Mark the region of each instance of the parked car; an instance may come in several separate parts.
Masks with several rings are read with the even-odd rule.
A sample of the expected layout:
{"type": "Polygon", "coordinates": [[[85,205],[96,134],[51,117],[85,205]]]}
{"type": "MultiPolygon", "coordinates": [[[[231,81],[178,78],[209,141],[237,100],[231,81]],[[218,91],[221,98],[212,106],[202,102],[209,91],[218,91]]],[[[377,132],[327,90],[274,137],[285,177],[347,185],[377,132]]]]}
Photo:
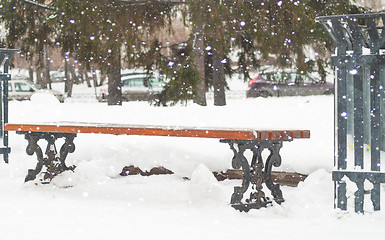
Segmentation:
{"type": "Polygon", "coordinates": [[[249,89],[246,95],[248,97],[260,97],[283,96],[296,96],[319,95],[325,95],[334,94],[334,84],[325,82],[323,81],[317,80],[307,75],[295,73],[296,72],[265,72],[254,78],[250,80],[249,89]]]}
{"type": "Polygon", "coordinates": [[[53,82],[62,82],[66,80],[65,75],[63,71],[50,71],[50,80],[53,82]]]}
{"type": "MultiPolygon", "coordinates": [[[[123,101],[146,101],[155,99],[159,95],[163,89],[165,85],[165,83],[162,77],[154,75],[150,76],[145,73],[139,72],[139,73],[136,72],[132,73],[126,73],[121,75],[122,95],[123,101]]],[[[98,88],[97,95],[98,100],[101,102],[107,101],[108,91],[108,82],[103,86],[98,88]]]]}
{"type": "Polygon", "coordinates": [[[12,80],[8,82],[8,99],[11,100],[30,100],[31,96],[36,93],[46,93],[54,95],[60,102],[64,102],[65,98],[63,94],[57,91],[53,90],[43,89],[39,86],[28,80],[12,80]]]}

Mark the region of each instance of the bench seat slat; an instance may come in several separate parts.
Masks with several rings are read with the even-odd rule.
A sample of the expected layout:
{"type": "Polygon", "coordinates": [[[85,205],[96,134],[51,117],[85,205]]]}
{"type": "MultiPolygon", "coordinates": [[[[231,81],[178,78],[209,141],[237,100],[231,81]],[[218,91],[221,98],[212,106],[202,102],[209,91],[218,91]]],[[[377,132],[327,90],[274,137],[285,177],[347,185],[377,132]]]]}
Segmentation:
{"type": "Polygon", "coordinates": [[[162,136],[187,137],[212,138],[223,139],[254,140],[290,140],[298,138],[310,138],[310,130],[264,130],[242,129],[215,129],[170,127],[130,125],[108,124],[93,124],[89,123],[85,124],[77,123],[65,124],[61,123],[39,124],[13,124],[9,123],[4,126],[4,131],[35,132],[73,133],[88,133],[103,134],[126,135],[162,136]]]}

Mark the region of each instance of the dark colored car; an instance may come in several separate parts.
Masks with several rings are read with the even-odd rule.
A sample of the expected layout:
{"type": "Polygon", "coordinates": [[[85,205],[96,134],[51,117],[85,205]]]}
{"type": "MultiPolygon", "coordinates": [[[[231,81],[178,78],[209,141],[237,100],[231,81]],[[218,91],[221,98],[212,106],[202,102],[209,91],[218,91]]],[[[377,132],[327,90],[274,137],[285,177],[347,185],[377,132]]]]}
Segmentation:
{"type": "Polygon", "coordinates": [[[250,88],[247,92],[247,97],[255,97],[288,96],[297,96],[320,95],[327,95],[334,94],[334,84],[321,81],[315,79],[307,75],[295,73],[296,72],[265,72],[254,78],[250,80],[249,86],[250,88]]]}

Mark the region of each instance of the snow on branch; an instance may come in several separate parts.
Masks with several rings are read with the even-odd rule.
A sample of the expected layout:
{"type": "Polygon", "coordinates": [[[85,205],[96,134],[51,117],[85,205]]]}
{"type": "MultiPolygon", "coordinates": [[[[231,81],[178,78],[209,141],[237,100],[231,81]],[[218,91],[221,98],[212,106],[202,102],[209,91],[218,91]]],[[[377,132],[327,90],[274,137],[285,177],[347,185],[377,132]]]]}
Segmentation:
{"type": "Polygon", "coordinates": [[[129,3],[135,4],[139,4],[151,2],[155,2],[168,3],[184,3],[187,1],[185,0],[151,0],[153,1],[149,0],[120,0],[118,1],[129,3]]]}
{"type": "Polygon", "coordinates": [[[32,0],[22,0],[23,2],[34,5],[41,8],[52,10],[56,10],[56,9],[48,4],[44,4],[36,2],[32,0]]]}

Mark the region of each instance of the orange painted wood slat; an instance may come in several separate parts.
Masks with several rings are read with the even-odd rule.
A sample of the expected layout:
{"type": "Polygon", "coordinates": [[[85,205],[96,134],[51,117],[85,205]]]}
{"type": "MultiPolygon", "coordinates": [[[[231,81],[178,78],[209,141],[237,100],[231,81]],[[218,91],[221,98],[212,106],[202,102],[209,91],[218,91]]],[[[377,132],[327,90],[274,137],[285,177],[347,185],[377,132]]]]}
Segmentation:
{"type": "Polygon", "coordinates": [[[4,131],[37,132],[70,133],[88,133],[103,134],[126,135],[162,136],[187,137],[212,138],[225,139],[252,140],[291,140],[297,138],[310,138],[310,130],[264,130],[242,129],[216,129],[206,128],[208,129],[174,127],[148,126],[110,124],[72,123],[28,124],[13,124],[9,123],[4,125],[4,131]]]}

